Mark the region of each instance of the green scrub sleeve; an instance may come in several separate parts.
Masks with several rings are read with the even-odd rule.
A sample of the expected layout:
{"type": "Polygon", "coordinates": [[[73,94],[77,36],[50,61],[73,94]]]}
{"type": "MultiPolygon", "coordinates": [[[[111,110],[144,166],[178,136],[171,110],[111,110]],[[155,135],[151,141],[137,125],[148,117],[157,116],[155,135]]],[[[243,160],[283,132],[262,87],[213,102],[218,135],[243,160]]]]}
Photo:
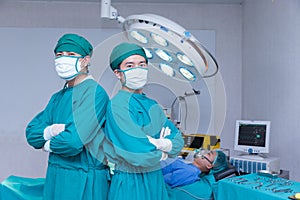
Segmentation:
{"type": "Polygon", "coordinates": [[[117,159],[122,163],[122,161],[129,163],[133,166],[140,167],[149,167],[154,165],[154,163],[158,163],[162,156],[161,152],[156,150],[155,146],[149,142],[149,141],[141,127],[135,126],[132,124],[128,123],[128,120],[124,114],[124,113],[129,111],[125,107],[121,105],[117,105],[112,109],[109,105],[107,111],[107,119],[105,127],[105,133],[108,139],[108,143],[113,146],[113,152],[109,152],[109,148],[105,149],[107,155],[110,156],[109,154],[113,153],[116,154],[117,159]],[[130,132],[124,130],[128,129],[133,130],[130,132]]]}
{"type": "Polygon", "coordinates": [[[44,110],[35,116],[29,123],[26,128],[26,137],[27,141],[30,145],[36,149],[41,149],[44,145],[45,141],[46,142],[43,136],[44,132],[44,129],[48,126],[53,124],[48,120],[52,119],[50,118],[51,106],[53,104],[53,100],[54,98],[52,95],[52,97],[44,110]]]}
{"type": "Polygon", "coordinates": [[[171,121],[167,119],[166,123],[165,123],[164,127],[169,127],[171,130],[171,135],[164,137],[171,140],[172,144],[172,148],[170,152],[168,152],[168,157],[172,158],[177,157],[180,152],[182,149],[184,145],[184,142],[181,131],[179,131],[171,121]]]}
{"type": "MultiPolygon", "coordinates": [[[[161,129],[167,126],[171,129],[171,133],[168,137],[172,142],[173,147],[170,153],[169,151],[170,156],[175,156],[179,153],[183,146],[183,140],[180,133],[172,123],[168,120],[160,106],[155,101],[150,99],[143,95],[138,95],[127,93],[121,90],[114,98],[109,105],[107,109],[107,113],[105,129],[105,133],[114,150],[115,158],[112,157],[111,160],[117,160],[117,164],[121,165],[124,163],[130,163],[131,166],[140,167],[152,167],[157,165],[162,157],[162,152],[158,149],[148,140],[147,136],[150,136],[154,138],[159,138],[161,129]]],[[[111,152],[106,151],[106,155],[110,156],[111,152]]]]}
{"type": "Polygon", "coordinates": [[[50,148],[54,153],[59,154],[63,156],[72,156],[76,155],[82,151],[84,146],[85,145],[94,139],[97,134],[102,134],[101,129],[104,123],[105,119],[106,108],[109,100],[108,96],[102,87],[97,86],[99,85],[95,85],[84,92],[83,96],[76,96],[76,91],[74,91],[73,96],[74,99],[79,99],[80,102],[77,107],[73,106],[73,120],[71,123],[67,124],[65,130],[55,137],[52,138],[50,144],[50,148]]]}

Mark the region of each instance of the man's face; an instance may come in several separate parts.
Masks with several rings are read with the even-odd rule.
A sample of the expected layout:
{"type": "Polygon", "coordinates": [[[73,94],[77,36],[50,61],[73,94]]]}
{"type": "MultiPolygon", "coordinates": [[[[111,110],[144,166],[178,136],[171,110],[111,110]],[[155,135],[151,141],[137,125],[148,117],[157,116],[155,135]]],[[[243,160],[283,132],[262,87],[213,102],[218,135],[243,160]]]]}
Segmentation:
{"type": "Polygon", "coordinates": [[[134,55],[130,56],[124,60],[122,62],[120,65],[120,69],[123,70],[129,69],[130,68],[139,67],[143,67],[147,68],[148,66],[146,61],[144,57],[139,55],[134,55]]]}
{"type": "MultiPolygon", "coordinates": [[[[143,56],[137,55],[134,55],[130,56],[124,60],[122,62],[120,65],[120,70],[124,70],[136,67],[139,67],[148,68],[148,66],[146,60],[143,56]]],[[[119,80],[120,79],[123,84],[124,81],[124,76],[123,72],[119,72],[117,69],[113,71],[119,80]]]]}
{"type": "Polygon", "coordinates": [[[209,151],[209,152],[203,155],[200,155],[194,159],[195,162],[202,172],[209,172],[209,170],[213,167],[213,163],[215,159],[217,154],[216,151],[209,151]]]}
{"type": "MultiPolygon", "coordinates": [[[[56,58],[63,56],[72,56],[77,57],[81,57],[83,56],[75,52],[69,52],[63,51],[65,52],[57,52],[55,55],[56,58]]],[[[80,58],[79,60],[81,63],[81,68],[87,67],[86,66],[89,64],[90,60],[90,56],[85,56],[84,58],[80,58]]]]}

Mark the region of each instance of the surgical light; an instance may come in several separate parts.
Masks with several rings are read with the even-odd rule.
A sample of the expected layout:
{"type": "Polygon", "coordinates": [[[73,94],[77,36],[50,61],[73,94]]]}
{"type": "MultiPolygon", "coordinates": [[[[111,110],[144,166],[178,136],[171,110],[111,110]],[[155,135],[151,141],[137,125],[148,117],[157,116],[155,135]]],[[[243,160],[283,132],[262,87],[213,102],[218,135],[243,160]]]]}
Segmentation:
{"type": "Polygon", "coordinates": [[[172,58],[169,53],[164,50],[160,49],[156,48],[158,49],[155,49],[155,53],[162,59],[165,61],[171,62],[172,60],[172,58]]]}
{"type": "MultiPolygon", "coordinates": [[[[186,81],[194,81],[201,78],[205,78],[213,76],[217,73],[218,69],[217,63],[213,56],[206,50],[192,34],[174,22],[160,16],[149,14],[145,14],[143,15],[133,15],[125,18],[123,25],[123,31],[127,39],[131,42],[133,42],[145,47],[153,52],[157,55],[150,60],[150,63],[155,66],[159,66],[160,63],[168,62],[175,73],[174,78],[186,81]],[[132,31],[137,31],[147,38],[147,44],[139,42],[129,34],[132,31]],[[182,66],[185,69],[181,69],[182,66]]],[[[155,67],[158,69],[163,69],[159,67],[155,67]]]]}
{"type": "Polygon", "coordinates": [[[171,77],[173,77],[175,74],[175,72],[173,68],[169,65],[164,63],[160,63],[159,66],[162,72],[171,77]]]}
{"type": "Polygon", "coordinates": [[[184,64],[191,66],[193,66],[193,64],[191,60],[185,55],[182,53],[177,53],[177,55],[176,55],[179,60],[184,64]]]}
{"type": "MultiPolygon", "coordinates": [[[[129,42],[135,43],[141,46],[149,52],[146,52],[150,64],[161,71],[165,74],[179,80],[188,81],[192,82],[198,79],[212,77],[218,72],[218,65],[215,59],[205,47],[201,45],[199,41],[188,31],[174,22],[164,17],[152,14],[134,15],[129,16],[125,19],[119,16],[115,9],[111,8],[113,13],[109,13],[105,9],[103,17],[117,20],[122,24],[122,28],[124,35],[129,42]],[[168,70],[171,66],[172,70],[168,70]]],[[[106,9],[110,4],[110,0],[102,0],[102,6],[106,9]]]]}
{"type": "Polygon", "coordinates": [[[179,71],[182,75],[184,77],[188,80],[191,81],[195,81],[196,79],[195,75],[189,70],[188,69],[184,67],[180,67],[179,70],[179,71]]]}
{"type": "Polygon", "coordinates": [[[144,44],[148,43],[148,39],[141,33],[137,31],[131,31],[130,34],[130,36],[137,40],[139,42],[143,43],[144,44]]]}
{"type": "Polygon", "coordinates": [[[168,41],[159,35],[155,33],[152,33],[150,34],[153,40],[158,44],[165,47],[168,46],[168,41]]]}
{"type": "Polygon", "coordinates": [[[153,55],[151,51],[146,48],[143,48],[145,52],[148,59],[152,59],[153,57],[153,55]]]}

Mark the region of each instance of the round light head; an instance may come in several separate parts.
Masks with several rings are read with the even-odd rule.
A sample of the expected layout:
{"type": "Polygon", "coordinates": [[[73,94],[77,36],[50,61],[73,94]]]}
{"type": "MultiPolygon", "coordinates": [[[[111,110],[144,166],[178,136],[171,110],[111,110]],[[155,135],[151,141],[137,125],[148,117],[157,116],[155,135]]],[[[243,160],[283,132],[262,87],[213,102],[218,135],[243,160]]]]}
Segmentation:
{"type": "Polygon", "coordinates": [[[194,81],[198,79],[214,76],[218,70],[218,66],[216,61],[213,57],[198,41],[192,34],[174,22],[163,17],[151,14],[146,14],[142,15],[133,15],[126,18],[123,24],[123,30],[126,37],[130,42],[137,43],[153,53],[149,56],[151,65],[159,69],[163,72],[170,75],[170,70],[166,73],[162,70],[160,64],[164,63],[173,68],[172,77],[178,79],[185,81],[194,81]]]}

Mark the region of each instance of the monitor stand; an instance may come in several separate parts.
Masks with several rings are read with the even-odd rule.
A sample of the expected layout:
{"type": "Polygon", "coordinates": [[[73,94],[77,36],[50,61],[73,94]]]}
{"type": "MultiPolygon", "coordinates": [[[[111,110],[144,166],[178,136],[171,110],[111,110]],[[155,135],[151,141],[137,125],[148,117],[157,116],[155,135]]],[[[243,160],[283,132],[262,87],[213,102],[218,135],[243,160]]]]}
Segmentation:
{"type": "Polygon", "coordinates": [[[239,156],[241,158],[253,160],[265,160],[263,159],[267,158],[267,156],[263,154],[258,154],[254,153],[256,154],[243,154],[239,156]]]}

